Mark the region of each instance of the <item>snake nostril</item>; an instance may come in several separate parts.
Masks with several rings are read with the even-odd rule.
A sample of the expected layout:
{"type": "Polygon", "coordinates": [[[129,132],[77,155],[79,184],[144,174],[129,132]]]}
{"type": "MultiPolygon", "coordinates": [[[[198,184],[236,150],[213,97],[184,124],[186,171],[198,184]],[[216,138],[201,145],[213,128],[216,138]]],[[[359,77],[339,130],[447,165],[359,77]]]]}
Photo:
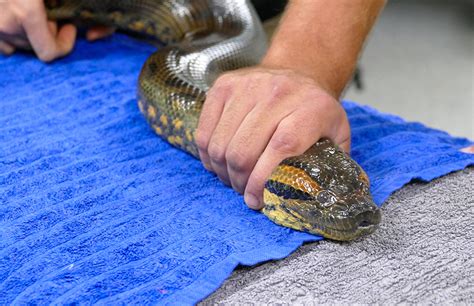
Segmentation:
{"type": "Polygon", "coordinates": [[[363,212],[358,215],[357,216],[357,227],[361,229],[369,229],[375,226],[380,223],[380,212],[378,209],[374,211],[367,211],[363,212]]]}
{"type": "Polygon", "coordinates": [[[372,223],[366,220],[364,220],[360,222],[358,226],[360,228],[368,227],[374,224],[372,224],[372,223]]]}

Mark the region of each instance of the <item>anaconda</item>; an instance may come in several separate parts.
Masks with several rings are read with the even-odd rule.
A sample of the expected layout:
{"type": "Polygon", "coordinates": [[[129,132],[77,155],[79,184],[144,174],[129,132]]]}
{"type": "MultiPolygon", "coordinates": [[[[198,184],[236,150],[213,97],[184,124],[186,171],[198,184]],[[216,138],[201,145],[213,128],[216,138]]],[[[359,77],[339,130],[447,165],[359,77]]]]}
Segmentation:
{"type": "MultiPolygon", "coordinates": [[[[147,59],[140,74],[138,84],[138,103],[140,109],[155,132],[171,144],[199,158],[194,136],[202,107],[208,90],[219,75],[226,71],[257,64],[266,50],[266,38],[260,22],[252,6],[245,0],[45,0],[48,17],[55,20],[70,20],[83,24],[98,24],[112,26],[125,31],[141,35],[165,45],[147,59]]],[[[277,224],[339,240],[350,240],[374,231],[381,219],[380,211],[371,198],[368,177],[358,164],[329,140],[323,139],[315,144],[302,155],[286,159],[275,169],[265,185],[263,213],[277,224]]]]}

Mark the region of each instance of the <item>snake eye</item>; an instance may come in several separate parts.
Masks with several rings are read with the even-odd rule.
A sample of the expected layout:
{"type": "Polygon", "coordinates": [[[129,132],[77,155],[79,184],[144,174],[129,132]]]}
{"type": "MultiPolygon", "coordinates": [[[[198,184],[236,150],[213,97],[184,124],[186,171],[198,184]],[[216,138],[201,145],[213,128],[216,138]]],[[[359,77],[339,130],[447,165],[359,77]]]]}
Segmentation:
{"type": "Polygon", "coordinates": [[[317,199],[320,204],[324,207],[328,207],[335,203],[336,201],[336,199],[334,195],[330,192],[326,190],[322,190],[324,191],[319,192],[317,196],[317,199]]]}

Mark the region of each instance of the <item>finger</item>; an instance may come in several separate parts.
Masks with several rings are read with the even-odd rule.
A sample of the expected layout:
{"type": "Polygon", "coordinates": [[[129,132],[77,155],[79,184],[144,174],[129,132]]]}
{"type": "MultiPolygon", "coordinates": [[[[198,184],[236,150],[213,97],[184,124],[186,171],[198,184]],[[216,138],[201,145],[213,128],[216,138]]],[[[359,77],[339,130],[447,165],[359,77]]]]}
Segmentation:
{"type": "Polygon", "coordinates": [[[57,35],[58,27],[58,26],[57,22],[53,21],[48,21],[48,27],[52,35],[55,36],[57,35]]]}
{"type": "Polygon", "coordinates": [[[104,26],[94,26],[88,30],[86,34],[86,38],[90,41],[92,41],[104,38],[114,33],[116,28],[104,26]]]}
{"type": "Polygon", "coordinates": [[[66,25],[62,25],[58,32],[56,36],[56,40],[58,53],[58,57],[64,56],[65,55],[71,52],[74,46],[77,35],[77,27],[72,24],[64,24],[66,25]]]}
{"type": "Polygon", "coordinates": [[[292,112],[292,108],[287,105],[294,105],[300,97],[296,95],[294,96],[286,96],[283,101],[272,101],[273,97],[267,97],[267,101],[260,101],[254,108],[244,119],[229,144],[226,153],[227,169],[232,186],[238,193],[243,193],[249,177],[257,162],[275,131],[279,123],[292,112]]]}
{"type": "Polygon", "coordinates": [[[277,167],[280,162],[286,158],[299,155],[305,152],[313,144],[321,138],[321,126],[318,124],[306,124],[310,120],[305,113],[295,112],[290,115],[280,122],[273,135],[250,175],[245,191],[244,199],[249,207],[255,209],[260,209],[264,206],[262,197],[265,182],[270,176],[272,171],[277,167]],[[298,131],[306,131],[307,135],[300,135],[298,131]]]}
{"type": "Polygon", "coordinates": [[[474,154],[474,145],[470,146],[469,146],[462,149],[459,151],[466,153],[474,154]]]}
{"type": "Polygon", "coordinates": [[[199,153],[200,159],[206,169],[213,172],[213,170],[208,152],[208,146],[213,133],[218,123],[224,108],[225,101],[227,100],[231,93],[230,84],[222,82],[218,80],[213,87],[208,91],[206,99],[201,112],[195,138],[199,153]]]}
{"type": "Polygon", "coordinates": [[[51,30],[47,18],[44,6],[42,2],[32,1],[28,11],[35,13],[31,14],[26,14],[21,21],[24,29],[34,51],[41,60],[47,62],[61,56],[64,56],[72,50],[76,36],[77,29],[72,25],[65,25],[59,29],[56,36],[51,30]]]}
{"type": "Polygon", "coordinates": [[[2,53],[4,55],[10,55],[14,53],[15,49],[15,47],[6,42],[2,41],[0,41],[0,53],[2,53]]]}
{"type": "MultiPolygon", "coordinates": [[[[223,177],[225,181],[229,181],[232,187],[239,193],[243,193],[245,185],[242,186],[242,182],[247,180],[241,175],[240,166],[248,162],[248,156],[241,154],[241,148],[234,147],[232,151],[229,151],[229,145],[242,123],[256,105],[258,100],[263,99],[258,93],[251,95],[255,91],[245,85],[243,90],[235,89],[235,94],[230,97],[225,105],[223,112],[211,138],[208,151],[211,161],[211,165],[218,175],[223,177]]],[[[253,134],[258,134],[261,132],[254,129],[253,134]]]]}
{"type": "Polygon", "coordinates": [[[15,48],[27,49],[27,50],[31,49],[31,47],[28,41],[24,38],[20,36],[16,35],[11,35],[3,33],[0,33],[0,40],[14,47],[15,48]]]}
{"type": "Polygon", "coordinates": [[[343,142],[338,144],[339,148],[341,149],[345,152],[349,154],[350,154],[350,150],[351,144],[350,137],[346,138],[343,142]]]}
{"type": "Polygon", "coordinates": [[[351,142],[350,125],[345,112],[341,106],[341,115],[336,118],[340,118],[340,120],[336,120],[332,125],[336,127],[336,129],[332,129],[332,133],[327,133],[321,137],[326,137],[334,141],[337,146],[341,149],[348,154],[350,154],[351,146],[351,142]]]}

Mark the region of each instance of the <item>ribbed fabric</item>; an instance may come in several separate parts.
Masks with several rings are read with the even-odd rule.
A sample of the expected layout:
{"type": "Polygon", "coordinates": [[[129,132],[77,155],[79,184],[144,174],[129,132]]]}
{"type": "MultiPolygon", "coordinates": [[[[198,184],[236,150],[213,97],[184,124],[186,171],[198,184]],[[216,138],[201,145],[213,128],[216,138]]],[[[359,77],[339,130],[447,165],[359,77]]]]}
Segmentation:
{"type": "MultiPolygon", "coordinates": [[[[322,238],[275,225],[264,216],[247,208],[241,196],[221,184],[214,175],[204,170],[199,161],[167,144],[154,134],[138,111],[135,95],[137,77],[142,63],[155,48],[122,35],[116,35],[109,39],[91,44],[80,39],[73,55],[48,65],[24,53],[0,60],[0,303],[92,303],[169,303],[192,304],[205,297],[219,286],[238,264],[252,265],[263,261],[285,257],[306,241],[316,241],[322,238]]],[[[474,155],[461,153],[457,150],[469,144],[467,139],[453,138],[443,132],[427,128],[418,123],[406,123],[400,118],[379,113],[373,109],[346,102],[344,106],[349,114],[353,135],[353,156],[370,175],[374,199],[379,205],[394,191],[413,179],[429,180],[474,164],[474,155]]]]}

